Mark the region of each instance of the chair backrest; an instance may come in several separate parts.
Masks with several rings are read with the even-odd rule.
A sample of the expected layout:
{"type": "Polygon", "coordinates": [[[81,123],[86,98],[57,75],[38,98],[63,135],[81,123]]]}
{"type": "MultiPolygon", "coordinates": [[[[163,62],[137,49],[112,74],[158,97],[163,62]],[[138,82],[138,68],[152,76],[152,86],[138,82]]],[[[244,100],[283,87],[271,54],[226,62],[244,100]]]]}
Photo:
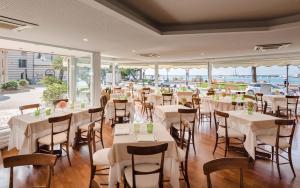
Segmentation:
{"type": "Polygon", "coordinates": [[[46,185],[42,187],[50,188],[51,180],[51,176],[52,169],[55,164],[57,156],[55,155],[47,154],[35,153],[37,154],[20,155],[9,157],[3,159],[3,164],[4,168],[10,168],[10,175],[9,188],[13,188],[13,168],[19,166],[33,165],[48,166],[48,170],[47,181],[46,185]]]}
{"type": "Polygon", "coordinates": [[[48,121],[51,125],[51,152],[53,152],[53,148],[54,144],[53,139],[54,135],[65,132],[67,135],[67,142],[69,142],[69,137],[70,127],[71,123],[72,113],[69,114],[61,116],[54,117],[48,118],[48,121]],[[63,126],[66,124],[62,122],[67,122],[67,127],[59,130],[60,131],[56,131],[55,128],[57,128],[59,126],[63,126]],[[55,127],[54,124],[57,124],[55,127]]]}
{"type": "Polygon", "coordinates": [[[201,100],[202,99],[198,98],[193,97],[192,100],[193,108],[200,108],[201,100]]]}
{"type": "Polygon", "coordinates": [[[92,170],[93,166],[93,155],[96,151],[96,146],[94,140],[95,136],[95,132],[94,128],[95,126],[95,122],[91,122],[88,126],[87,139],[88,148],[89,152],[90,164],[92,170]]]}
{"type": "Polygon", "coordinates": [[[146,103],[147,99],[147,97],[145,91],[142,91],[141,94],[141,103],[144,104],[146,103]]]}
{"type": "Polygon", "coordinates": [[[191,102],[186,102],[184,105],[184,106],[189,108],[193,108],[193,103],[191,102]]]}
{"type": "Polygon", "coordinates": [[[153,122],[153,118],[152,113],[153,105],[150,103],[145,103],[146,112],[147,114],[147,118],[149,116],[151,121],[153,122]]]}
{"type": "Polygon", "coordinates": [[[255,99],[258,107],[260,103],[260,107],[263,112],[264,110],[264,106],[263,97],[263,93],[255,93],[255,99]]]}
{"type": "Polygon", "coordinates": [[[199,94],[195,93],[193,95],[192,93],[192,98],[199,98],[199,94]]]}
{"type": "Polygon", "coordinates": [[[239,169],[240,171],[240,187],[242,188],[243,186],[243,169],[247,169],[249,164],[247,158],[221,158],[219,159],[213,160],[208,162],[203,165],[203,169],[204,173],[207,177],[207,187],[210,188],[212,187],[210,176],[210,174],[216,171],[228,169],[239,169]]]}
{"type": "Polygon", "coordinates": [[[188,164],[188,159],[190,146],[191,142],[192,134],[193,131],[192,130],[193,128],[189,121],[185,119],[182,119],[180,123],[180,127],[182,128],[180,131],[179,136],[180,134],[179,140],[180,138],[179,147],[182,149],[186,148],[185,149],[185,162],[184,160],[185,169],[187,172],[188,164]],[[186,132],[187,134],[187,139],[186,136],[186,132]]]}
{"type": "Polygon", "coordinates": [[[100,99],[100,103],[101,107],[105,107],[108,101],[107,96],[105,95],[101,95],[100,99]]]}
{"type": "Polygon", "coordinates": [[[70,100],[66,99],[57,99],[59,100],[55,100],[54,99],[53,104],[55,107],[59,102],[63,101],[68,102],[70,100]]]}
{"type": "Polygon", "coordinates": [[[241,95],[245,95],[247,93],[245,92],[239,91],[237,92],[236,93],[236,94],[241,95]]]}
{"type": "Polygon", "coordinates": [[[128,100],[119,100],[115,99],[113,100],[115,112],[115,118],[119,117],[123,117],[126,116],[127,108],[127,106],[128,100]],[[120,115],[121,114],[123,115],[120,115]]]}
{"type": "MultiPolygon", "coordinates": [[[[287,111],[289,110],[291,105],[294,105],[295,109],[294,108],[295,112],[297,112],[298,104],[299,96],[288,96],[287,94],[286,99],[287,111]]],[[[287,113],[288,115],[288,112],[287,113]]]]}
{"type": "Polygon", "coordinates": [[[149,94],[151,90],[149,87],[145,87],[147,88],[143,88],[142,90],[145,94],[149,94]]]}
{"type": "Polygon", "coordinates": [[[171,105],[172,103],[173,93],[164,93],[162,94],[163,100],[163,105],[165,105],[167,103],[171,105]]]}
{"type": "Polygon", "coordinates": [[[104,122],[104,107],[99,107],[97,108],[92,108],[88,110],[88,113],[90,113],[90,122],[100,122],[101,128],[100,128],[102,131],[102,126],[104,122]],[[97,115],[98,113],[98,117],[97,115]]]}
{"type": "Polygon", "coordinates": [[[163,171],[164,163],[165,151],[166,151],[168,147],[168,143],[167,143],[159,145],[143,147],[133,146],[127,146],[127,151],[132,157],[131,156],[132,162],[132,168],[133,188],[136,188],[136,175],[141,175],[154,174],[159,173],[159,181],[158,183],[160,188],[164,187],[163,186],[163,171]],[[150,155],[155,155],[157,154],[161,154],[160,167],[154,170],[150,171],[139,171],[135,169],[135,155],[143,156],[150,155]]]}
{"type": "Polygon", "coordinates": [[[29,105],[24,105],[19,107],[19,109],[22,115],[23,115],[23,111],[29,109],[35,109],[33,108],[38,109],[39,109],[40,105],[41,104],[27,104],[29,105]]]}
{"type": "Polygon", "coordinates": [[[228,137],[227,120],[229,116],[229,114],[227,113],[215,110],[214,112],[214,116],[215,124],[216,131],[218,131],[219,127],[224,128],[225,128],[225,134],[226,138],[228,137]],[[221,123],[222,118],[223,120],[221,123]]]}
{"type": "Polygon", "coordinates": [[[279,145],[281,138],[284,138],[289,140],[290,147],[291,147],[295,130],[296,125],[295,120],[289,120],[281,119],[279,120],[275,120],[275,124],[277,125],[276,144],[277,147],[279,147],[279,145]]]}

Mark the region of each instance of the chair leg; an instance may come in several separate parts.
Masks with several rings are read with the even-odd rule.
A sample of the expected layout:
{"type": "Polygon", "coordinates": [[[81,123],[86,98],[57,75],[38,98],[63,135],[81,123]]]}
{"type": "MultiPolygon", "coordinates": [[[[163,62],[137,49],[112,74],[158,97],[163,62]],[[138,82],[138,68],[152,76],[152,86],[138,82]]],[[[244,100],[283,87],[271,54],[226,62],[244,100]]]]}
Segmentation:
{"type": "Polygon", "coordinates": [[[91,169],[91,173],[90,178],[89,188],[91,188],[92,182],[92,181],[94,178],[95,173],[96,169],[96,168],[94,165],[91,169]]]}
{"type": "Polygon", "coordinates": [[[210,129],[211,127],[212,121],[211,114],[209,115],[209,119],[210,129]]]}
{"type": "Polygon", "coordinates": [[[294,175],[295,178],[296,176],[293,165],[291,153],[291,147],[289,147],[288,150],[288,155],[289,163],[291,167],[292,171],[294,175]]]}
{"type": "Polygon", "coordinates": [[[274,147],[272,145],[271,149],[271,153],[272,157],[271,155],[272,162],[274,162],[273,158],[274,160],[274,147]]]}
{"type": "Polygon", "coordinates": [[[195,155],[196,156],[195,142],[194,136],[195,132],[194,134],[194,129],[193,127],[192,138],[192,142],[195,155]]]}
{"type": "Polygon", "coordinates": [[[185,168],[182,161],[181,164],[181,169],[183,176],[188,188],[190,188],[189,178],[188,177],[188,173],[186,167],[185,168]]]}
{"type": "Polygon", "coordinates": [[[225,138],[225,152],[224,157],[227,157],[228,148],[229,144],[229,139],[227,138],[225,138]]]}
{"type": "Polygon", "coordinates": [[[122,187],[127,188],[127,181],[125,177],[125,173],[123,176],[123,183],[124,181],[123,185],[125,185],[122,187]]]}
{"type": "Polygon", "coordinates": [[[216,139],[214,148],[213,153],[214,154],[216,150],[218,142],[218,134],[216,134],[216,139]]]}
{"type": "Polygon", "coordinates": [[[71,164],[69,152],[69,146],[67,142],[66,144],[66,148],[67,156],[69,164],[70,168],[71,166],[71,164]]]}
{"type": "Polygon", "coordinates": [[[279,164],[279,156],[278,149],[276,146],[276,160],[277,168],[279,176],[280,180],[281,178],[281,176],[279,164]]]}

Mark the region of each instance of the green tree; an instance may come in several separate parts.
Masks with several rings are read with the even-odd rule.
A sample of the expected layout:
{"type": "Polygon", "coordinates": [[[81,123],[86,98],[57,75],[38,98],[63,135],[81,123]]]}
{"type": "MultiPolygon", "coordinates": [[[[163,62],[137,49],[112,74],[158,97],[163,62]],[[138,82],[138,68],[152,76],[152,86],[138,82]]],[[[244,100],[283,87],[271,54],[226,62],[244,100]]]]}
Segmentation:
{"type": "Polygon", "coordinates": [[[59,79],[62,80],[63,80],[64,72],[65,71],[67,70],[66,66],[65,68],[63,64],[64,60],[64,57],[62,56],[56,56],[53,60],[52,65],[53,69],[58,70],[59,72],[59,79]]]}

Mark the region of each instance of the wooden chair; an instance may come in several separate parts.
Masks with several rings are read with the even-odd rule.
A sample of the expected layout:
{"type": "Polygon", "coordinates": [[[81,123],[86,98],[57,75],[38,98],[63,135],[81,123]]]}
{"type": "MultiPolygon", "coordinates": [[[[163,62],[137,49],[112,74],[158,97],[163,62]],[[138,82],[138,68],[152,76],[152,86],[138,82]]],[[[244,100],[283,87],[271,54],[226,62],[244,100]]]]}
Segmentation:
{"type": "Polygon", "coordinates": [[[268,103],[267,101],[264,101],[263,112],[263,114],[275,116],[277,116],[277,113],[273,113],[272,109],[271,111],[268,111],[269,108],[268,103]]]}
{"type": "MultiPolygon", "coordinates": [[[[88,112],[90,115],[90,122],[95,122],[95,128],[94,126],[95,134],[95,138],[97,137],[101,143],[102,147],[103,148],[104,148],[103,137],[103,133],[104,117],[104,107],[99,107],[101,108],[92,108],[88,110],[88,112]],[[99,133],[99,137],[97,134],[95,133],[99,133]]],[[[82,141],[84,141],[81,143],[86,143],[86,139],[88,138],[81,133],[85,133],[88,131],[89,123],[83,125],[78,127],[77,132],[77,136],[76,136],[79,142],[82,141]]],[[[93,141],[96,142],[96,140],[93,141]]]]}
{"type": "Polygon", "coordinates": [[[55,154],[54,145],[60,145],[60,156],[63,149],[66,152],[69,164],[71,167],[71,163],[69,153],[69,135],[71,122],[72,114],[73,113],[62,116],[52,117],[48,119],[48,121],[51,125],[51,134],[48,135],[37,139],[37,152],[45,152],[53,154],[55,154]],[[50,149],[48,150],[41,148],[40,149],[40,144],[45,145],[50,147],[50,149]],[[62,129],[58,131],[57,132],[58,127],[62,127],[62,129]],[[65,145],[66,149],[66,150],[61,146],[65,145]],[[67,127],[63,127],[66,125],[67,123],[67,127]]]}
{"type": "Polygon", "coordinates": [[[19,109],[22,115],[23,115],[24,110],[33,109],[39,109],[40,105],[41,104],[30,104],[28,105],[24,105],[19,107],[19,109]]]}
{"type": "Polygon", "coordinates": [[[241,142],[236,144],[242,145],[245,139],[245,135],[227,126],[227,120],[229,116],[229,114],[227,113],[215,110],[214,112],[214,116],[216,133],[216,140],[214,148],[213,153],[214,154],[218,145],[224,143],[225,145],[225,152],[224,157],[226,157],[229,150],[230,143],[230,139],[235,139],[241,142]],[[219,140],[219,138],[223,138],[225,140],[222,142],[218,142],[219,140]],[[223,121],[220,120],[224,119],[223,120],[223,121]]]}
{"type": "MultiPolygon", "coordinates": [[[[272,156],[272,160],[273,162],[274,150],[275,148],[275,154],[277,167],[280,179],[281,179],[280,167],[278,166],[285,164],[290,164],[294,177],[296,177],[296,176],[293,165],[291,151],[292,153],[292,143],[296,125],[295,120],[285,120],[281,119],[279,120],[275,120],[275,124],[277,125],[277,131],[276,136],[258,136],[257,139],[260,144],[258,145],[267,145],[271,146],[272,150],[271,152],[272,156]],[[288,161],[284,163],[280,163],[279,158],[280,157],[288,161]],[[288,154],[288,158],[284,157],[282,153],[283,152],[288,154]]],[[[266,151],[264,148],[257,147],[260,149],[266,151]]]]}
{"type": "Polygon", "coordinates": [[[207,178],[207,186],[208,188],[212,188],[211,177],[210,179],[210,174],[217,171],[228,169],[239,169],[240,171],[240,188],[242,188],[244,187],[243,176],[243,169],[248,169],[248,162],[247,158],[222,158],[214,160],[208,162],[203,165],[203,171],[207,178]]]}
{"type": "Polygon", "coordinates": [[[63,101],[68,102],[70,100],[66,99],[57,99],[59,100],[55,100],[54,99],[53,104],[55,108],[59,102],[63,101]]]}
{"type": "Polygon", "coordinates": [[[180,134],[180,140],[178,150],[179,159],[181,164],[180,167],[181,167],[181,171],[186,182],[188,188],[190,188],[190,186],[188,174],[188,160],[189,152],[191,141],[193,128],[189,122],[188,120],[182,119],[181,122],[181,126],[182,128],[180,134]]]}
{"type": "Polygon", "coordinates": [[[127,108],[128,100],[113,100],[115,112],[115,116],[113,120],[113,124],[120,123],[128,123],[130,120],[130,112],[127,111],[127,108]]]}
{"type": "Polygon", "coordinates": [[[101,188],[99,184],[94,180],[92,180],[92,183],[90,187],[93,188],[101,188]]]}
{"type": "Polygon", "coordinates": [[[264,110],[263,94],[264,93],[255,93],[255,98],[257,105],[256,111],[258,112],[259,111],[263,112],[264,110]]]}
{"type": "Polygon", "coordinates": [[[233,110],[242,110],[244,108],[244,104],[246,103],[242,102],[238,102],[234,101],[232,102],[233,110]]]}
{"type": "Polygon", "coordinates": [[[211,112],[205,109],[201,108],[201,99],[199,98],[192,98],[193,109],[194,108],[196,108],[198,111],[199,122],[198,123],[198,128],[199,130],[199,126],[203,124],[205,122],[209,122],[211,128],[211,112]]]}
{"type": "Polygon", "coordinates": [[[283,108],[279,106],[277,108],[277,112],[276,112],[278,117],[284,117],[288,119],[292,119],[293,114],[298,122],[298,116],[297,112],[299,96],[286,96],[286,106],[287,107],[283,108]]]}
{"type": "Polygon", "coordinates": [[[143,115],[146,109],[145,110],[145,106],[147,102],[147,97],[145,92],[143,90],[141,93],[141,106],[142,104],[141,112],[142,116],[143,115]]]}
{"type": "Polygon", "coordinates": [[[150,121],[154,122],[153,121],[153,114],[152,116],[153,110],[153,105],[151,103],[147,102],[146,104],[145,102],[145,109],[147,117],[148,120],[150,117],[150,121]]]}
{"type": "Polygon", "coordinates": [[[108,100],[106,95],[101,95],[100,99],[100,103],[101,107],[104,107],[104,109],[106,105],[108,101],[108,100]]]}
{"type": "Polygon", "coordinates": [[[159,145],[143,147],[129,146],[127,146],[127,152],[131,155],[132,165],[124,168],[124,188],[128,185],[133,188],[142,187],[144,186],[142,185],[146,185],[149,187],[156,187],[163,188],[163,174],[164,160],[165,152],[168,148],[168,144],[167,143],[159,145]],[[136,164],[135,161],[135,155],[140,156],[146,157],[147,156],[156,155],[161,153],[161,157],[160,164],[155,163],[155,164],[148,163],[146,164],[136,164]]]}
{"type": "Polygon", "coordinates": [[[143,88],[142,90],[146,95],[150,94],[151,90],[149,87],[145,87],[147,88],[143,88]]]}
{"type": "Polygon", "coordinates": [[[196,119],[197,109],[178,109],[178,112],[180,117],[180,121],[181,122],[172,124],[171,128],[170,130],[173,137],[176,138],[177,136],[177,142],[180,142],[180,133],[181,133],[183,129],[182,124],[183,126],[183,120],[188,120],[190,124],[192,131],[192,142],[189,143],[193,145],[194,152],[196,156],[195,139],[194,137],[195,133],[195,125],[196,119]]]}
{"type": "Polygon", "coordinates": [[[163,105],[167,104],[167,102],[170,106],[172,104],[173,94],[174,93],[163,93],[162,95],[163,101],[163,105]]]}
{"type": "MultiPolygon", "coordinates": [[[[107,177],[108,173],[103,173],[101,172],[109,170],[110,163],[109,162],[108,155],[110,151],[110,148],[105,148],[98,150],[96,150],[95,139],[95,131],[94,126],[95,128],[95,122],[89,123],[87,135],[89,154],[90,162],[91,173],[89,187],[91,188],[93,184],[94,176],[97,175],[102,176],[106,175],[107,177]],[[105,167],[103,168],[97,169],[98,166],[105,167]]],[[[100,184],[103,185],[108,185],[106,184],[100,184]]]]}
{"type": "Polygon", "coordinates": [[[50,188],[51,182],[52,172],[52,168],[54,167],[56,160],[57,156],[48,154],[41,154],[35,153],[37,154],[20,155],[4,158],[3,161],[4,168],[10,168],[10,175],[9,188],[13,188],[13,168],[16,167],[20,166],[33,165],[46,166],[48,167],[47,184],[44,186],[38,186],[41,187],[50,188]]]}

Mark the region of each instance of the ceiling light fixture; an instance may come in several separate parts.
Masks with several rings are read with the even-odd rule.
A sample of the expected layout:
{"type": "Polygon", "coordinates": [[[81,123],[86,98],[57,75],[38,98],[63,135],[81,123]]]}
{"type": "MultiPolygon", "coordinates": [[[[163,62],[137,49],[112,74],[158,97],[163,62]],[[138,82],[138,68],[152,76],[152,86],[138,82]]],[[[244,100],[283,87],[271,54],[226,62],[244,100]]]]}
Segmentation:
{"type": "Polygon", "coordinates": [[[136,49],[135,51],[133,48],[132,53],[136,53],[136,49]]]}
{"type": "Polygon", "coordinates": [[[84,43],[85,42],[88,42],[88,39],[87,38],[83,38],[84,43]]]}

